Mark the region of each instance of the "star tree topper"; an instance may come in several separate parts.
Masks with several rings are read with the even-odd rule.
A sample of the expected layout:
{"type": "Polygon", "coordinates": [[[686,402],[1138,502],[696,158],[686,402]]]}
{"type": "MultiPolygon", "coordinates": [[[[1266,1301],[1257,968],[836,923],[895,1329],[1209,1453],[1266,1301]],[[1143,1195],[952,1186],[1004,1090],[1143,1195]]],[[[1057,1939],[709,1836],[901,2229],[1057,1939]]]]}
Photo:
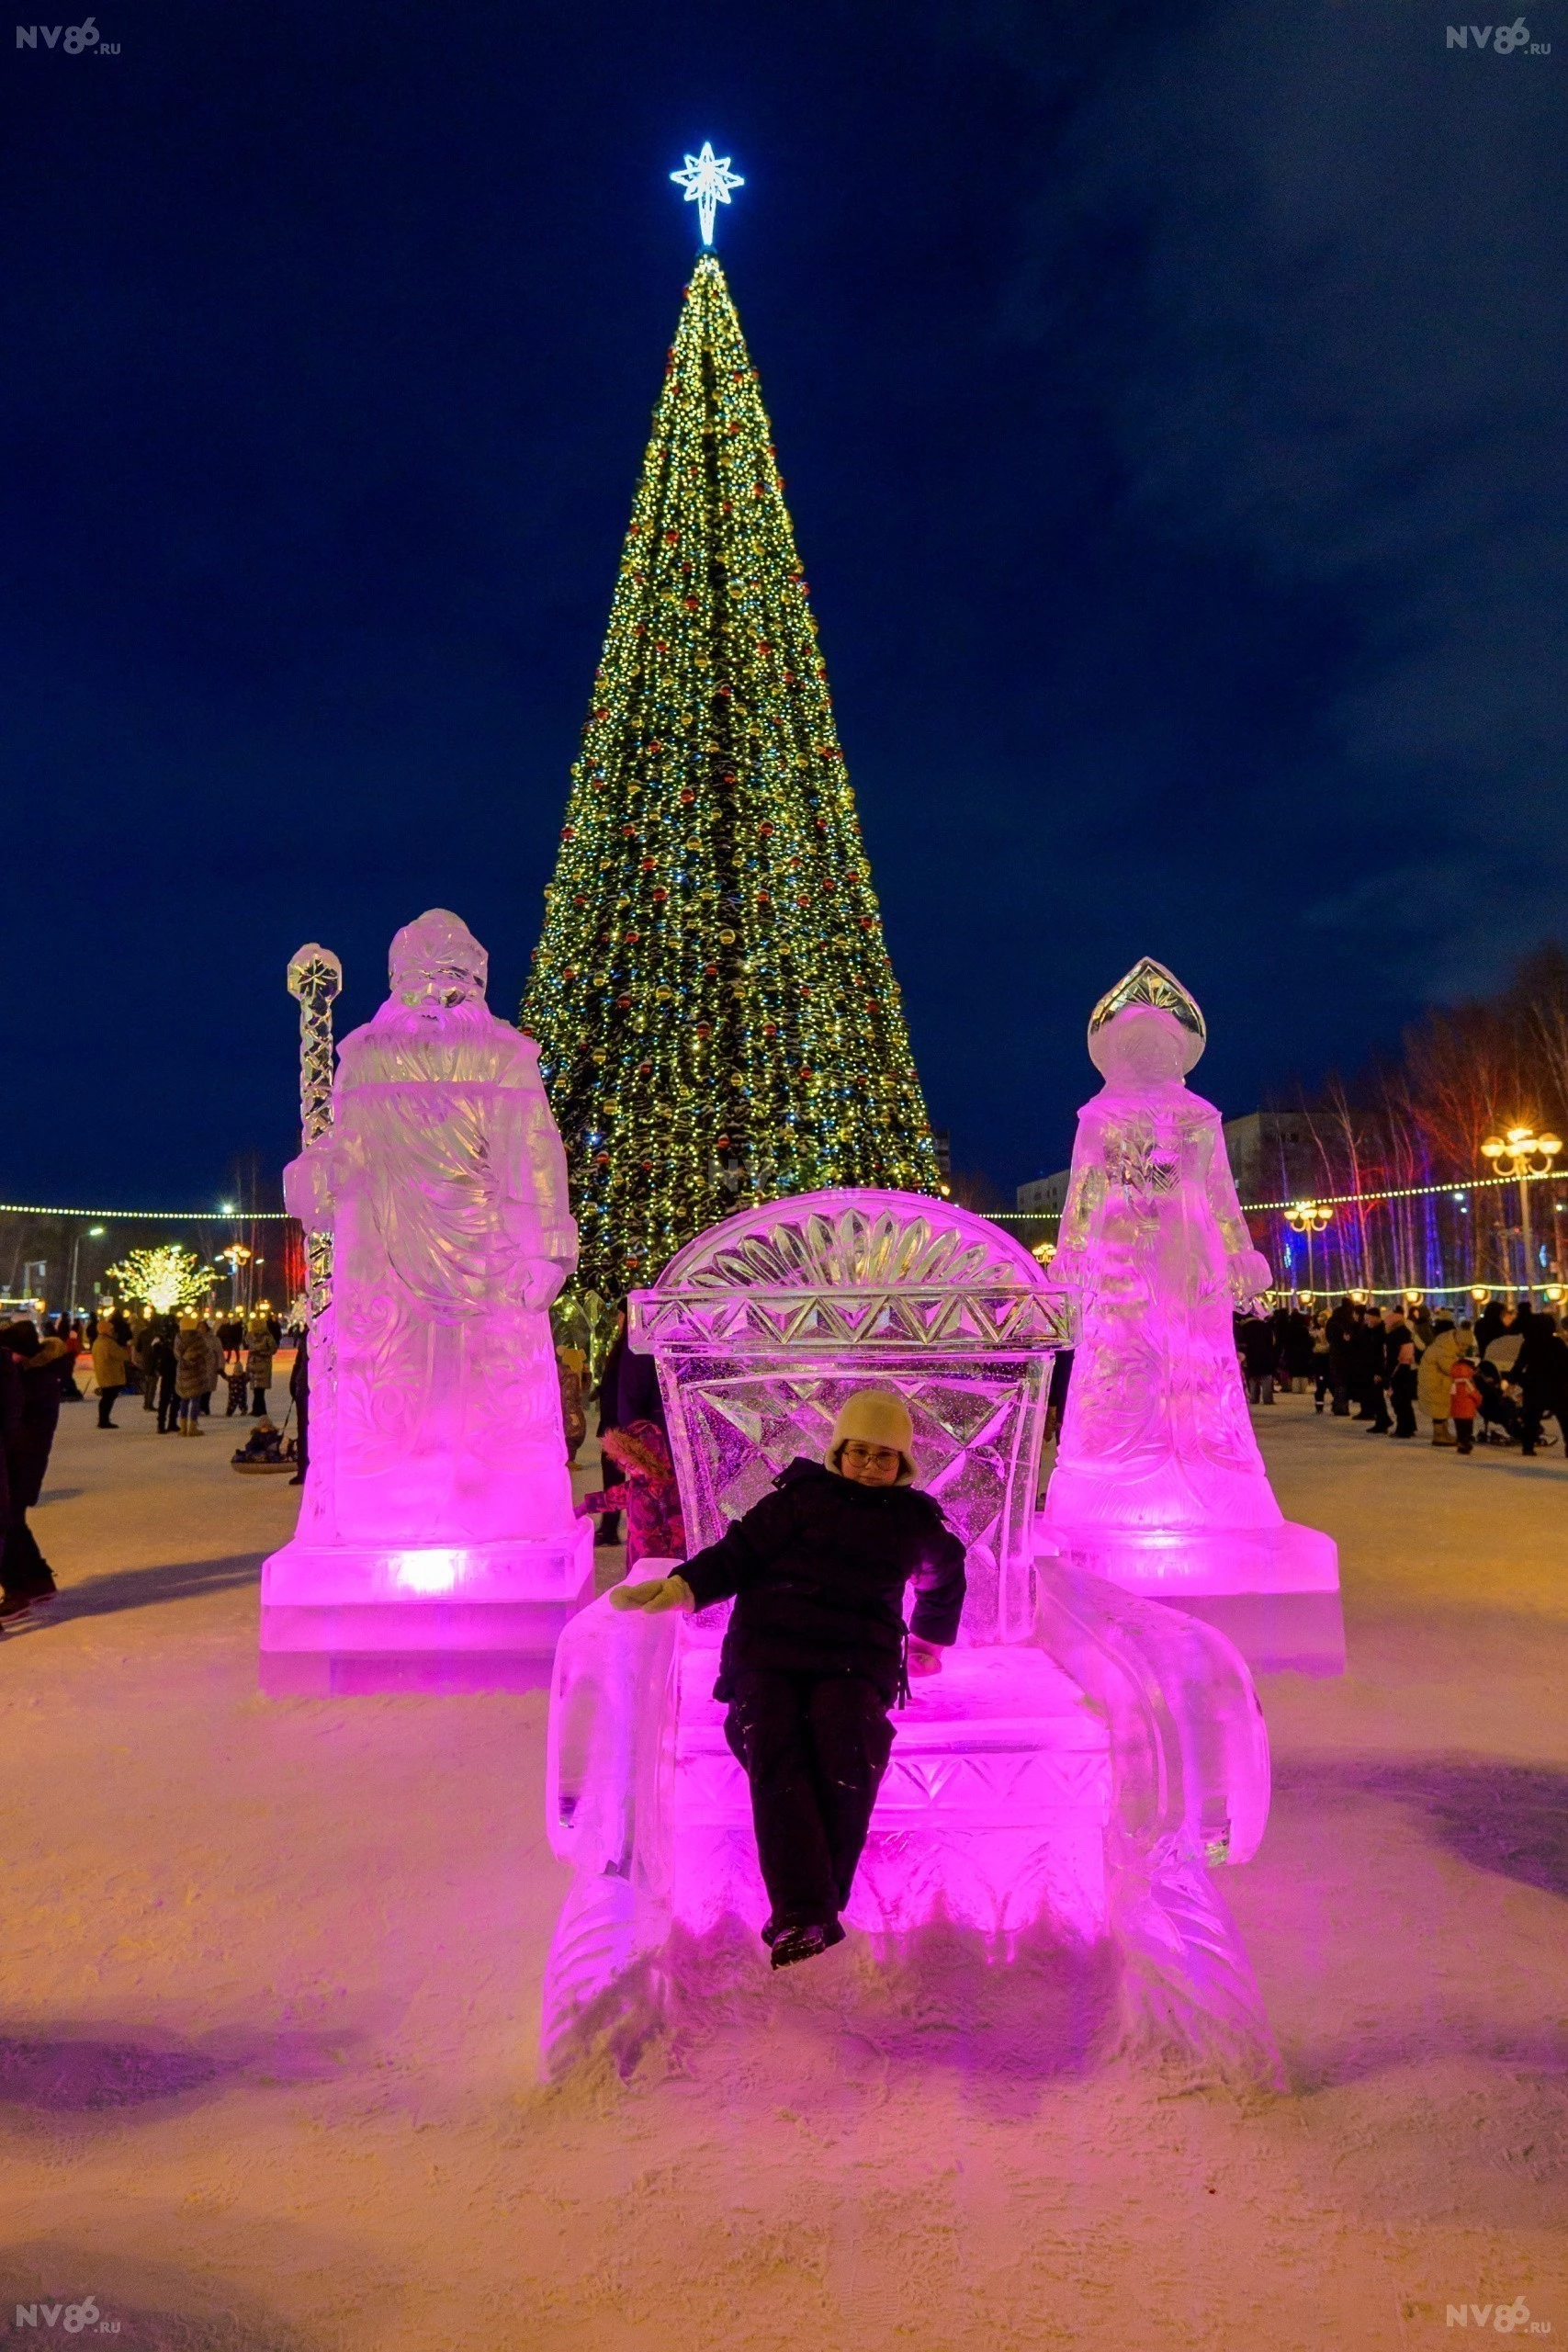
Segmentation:
{"type": "Polygon", "coordinates": [[[745,185],[743,178],[729,170],[730,158],[716,158],[710,141],[705,141],[698,155],[685,154],[683,169],[671,173],[671,181],[684,188],[685,200],[697,202],[704,246],[712,246],[716,203],[730,204],[730,189],[745,185]]]}

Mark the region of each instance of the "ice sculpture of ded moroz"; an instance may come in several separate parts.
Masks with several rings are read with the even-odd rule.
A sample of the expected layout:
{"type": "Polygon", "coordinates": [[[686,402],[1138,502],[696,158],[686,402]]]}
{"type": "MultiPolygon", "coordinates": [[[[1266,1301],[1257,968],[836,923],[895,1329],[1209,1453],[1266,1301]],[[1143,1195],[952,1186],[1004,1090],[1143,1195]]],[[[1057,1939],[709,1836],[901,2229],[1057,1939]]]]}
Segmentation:
{"type": "Polygon", "coordinates": [[[539,1075],[536,1046],[485,1006],[486,953],[455,915],[434,910],[399,932],[391,945],[389,999],[340,1049],[332,1125],[286,1171],[286,1202],[308,1232],[329,1232],[333,1250],[333,1302],[311,1331],[310,1462],[297,1538],[265,1565],[262,1646],[274,1662],[267,1687],[317,1688],[321,1674],[283,1671],[283,1659],[338,1661],[334,1688],[358,1687],[344,1661],[398,1653],[548,1657],[561,1623],[592,1590],[591,1526],[574,1520],[547,1308],[577,1261],[563,1151],[539,1075]]]}
{"type": "Polygon", "coordinates": [[[1251,1241],[1229,1168],[1219,1112],[1185,1084],[1207,1041],[1199,1006],[1163,966],[1145,957],[1093,1010],[1088,1049],[1105,1083],[1080,1113],[1053,1277],[1081,1297],[1081,1330],[1042,1532],[1047,1549],[1127,1589],[1187,1604],[1230,1634],[1254,1666],[1336,1672],[1344,1660],[1336,1548],[1325,1534],[1285,1522],[1263,1466],[1239,1377],[1233,1317],[1269,1288],[1271,1270],[1251,1241]]]}

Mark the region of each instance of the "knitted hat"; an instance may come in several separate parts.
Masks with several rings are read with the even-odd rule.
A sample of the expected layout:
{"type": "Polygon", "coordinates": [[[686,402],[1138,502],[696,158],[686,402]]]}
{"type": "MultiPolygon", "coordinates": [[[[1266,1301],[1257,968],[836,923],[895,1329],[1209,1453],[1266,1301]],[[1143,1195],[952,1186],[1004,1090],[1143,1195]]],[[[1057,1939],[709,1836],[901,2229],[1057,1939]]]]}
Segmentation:
{"type": "Polygon", "coordinates": [[[904,1398],[892,1392],[867,1388],[851,1395],[840,1408],[825,1458],[828,1466],[836,1473],[840,1467],[839,1455],[844,1443],[852,1439],[869,1445],[897,1450],[902,1462],[897,1484],[911,1484],[915,1474],[912,1454],[912,1424],[904,1398]]]}

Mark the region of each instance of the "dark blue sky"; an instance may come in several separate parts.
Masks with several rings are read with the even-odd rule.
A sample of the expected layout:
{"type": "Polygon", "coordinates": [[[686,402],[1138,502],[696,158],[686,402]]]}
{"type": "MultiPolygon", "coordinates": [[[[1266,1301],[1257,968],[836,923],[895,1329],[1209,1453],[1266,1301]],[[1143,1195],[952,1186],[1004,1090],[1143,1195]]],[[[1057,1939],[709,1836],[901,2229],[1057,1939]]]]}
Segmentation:
{"type": "Polygon", "coordinates": [[[237,1152],[276,1165],[292,1148],[296,1051],[284,962],[310,936],[344,955],[349,1021],[378,1001],[390,932],[429,903],[457,908],[490,946],[497,1009],[518,1000],[694,222],[665,175],[707,135],[746,176],[719,243],[768,401],[929,1102],[960,1159],[1009,1183],[1062,1161],[1090,1073],[1081,1040],[1090,1001],[1143,951],[1168,961],[1204,1002],[1213,1042],[1198,1080],[1227,1111],[1390,1038],[1422,998],[1483,984],[1568,918],[1564,774],[1566,21],[1559,6],[1529,16],[1551,56],[1450,51],[1428,0],[1145,0],[1122,6],[445,6],[106,1],[95,22],[120,54],[5,51],[0,751],[9,927],[3,1196],[119,1205],[212,1201],[237,1152]]]}

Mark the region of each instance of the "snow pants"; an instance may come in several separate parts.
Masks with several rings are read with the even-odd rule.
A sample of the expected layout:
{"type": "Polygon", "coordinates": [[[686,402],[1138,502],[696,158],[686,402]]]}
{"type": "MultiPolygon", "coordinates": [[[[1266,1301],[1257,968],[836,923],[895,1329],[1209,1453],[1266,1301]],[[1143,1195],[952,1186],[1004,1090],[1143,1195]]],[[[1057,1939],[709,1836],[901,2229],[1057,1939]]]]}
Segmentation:
{"type": "Polygon", "coordinates": [[[847,1902],[893,1742],[886,1701],[863,1677],[748,1670],[733,1675],[725,1727],[728,1743],[748,1773],[761,1869],[771,1904],[773,1928],[832,1922],[847,1902]]]}

